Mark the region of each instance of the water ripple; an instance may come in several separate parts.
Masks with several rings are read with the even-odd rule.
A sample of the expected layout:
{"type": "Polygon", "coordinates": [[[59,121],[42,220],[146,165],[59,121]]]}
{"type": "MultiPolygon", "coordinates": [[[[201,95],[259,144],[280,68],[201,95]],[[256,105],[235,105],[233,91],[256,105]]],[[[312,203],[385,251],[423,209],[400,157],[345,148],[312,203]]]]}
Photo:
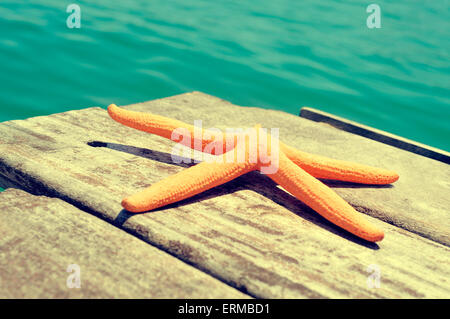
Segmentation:
{"type": "Polygon", "coordinates": [[[450,151],[450,80],[450,18],[448,1],[376,1],[382,9],[382,29],[370,30],[365,26],[367,1],[354,0],[301,2],[289,0],[265,1],[151,0],[111,1],[107,0],[79,1],[82,11],[82,29],[67,29],[66,24],[66,3],[56,0],[28,1],[2,1],[0,5],[0,56],[1,62],[0,121],[56,112],[95,105],[105,106],[110,103],[125,104],[154,99],[194,90],[203,91],[242,105],[251,105],[284,110],[298,115],[300,106],[308,105],[450,151]]]}

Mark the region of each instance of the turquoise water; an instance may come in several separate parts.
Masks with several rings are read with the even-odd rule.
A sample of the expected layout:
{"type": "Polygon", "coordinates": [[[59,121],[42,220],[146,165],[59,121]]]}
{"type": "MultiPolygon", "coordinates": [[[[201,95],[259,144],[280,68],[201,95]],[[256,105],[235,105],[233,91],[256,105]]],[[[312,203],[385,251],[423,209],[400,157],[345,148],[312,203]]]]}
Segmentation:
{"type": "Polygon", "coordinates": [[[279,109],[298,115],[301,106],[310,106],[434,146],[450,151],[450,96],[449,92],[450,50],[450,27],[449,0],[375,1],[381,8],[382,29],[367,29],[366,22],[368,1],[303,1],[285,0],[235,1],[185,0],[73,1],[81,6],[81,29],[68,29],[66,8],[72,1],[49,0],[31,1],[2,1],[0,5],[0,121],[19,119],[97,105],[104,107],[111,103],[128,104],[198,90],[229,100],[237,104],[279,109]]]}

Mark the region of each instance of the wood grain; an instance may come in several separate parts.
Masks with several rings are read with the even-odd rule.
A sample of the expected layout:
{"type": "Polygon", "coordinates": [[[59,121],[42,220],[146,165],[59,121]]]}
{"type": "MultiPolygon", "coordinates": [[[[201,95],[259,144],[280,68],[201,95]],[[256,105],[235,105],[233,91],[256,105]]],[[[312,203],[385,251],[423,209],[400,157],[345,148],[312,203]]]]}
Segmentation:
{"type": "Polygon", "coordinates": [[[217,280],[125,232],[58,199],[31,195],[20,190],[9,189],[0,194],[0,284],[0,298],[231,298],[247,298],[249,297],[217,280]],[[78,265],[80,272],[80,287],[68,288],[67,281],[73,284],[74,269],[68,265],[78,265]]]}
{"type": "Polygon", "coordinates": [[[331,224],[262,175],[252,173],[190,199],[149,213],[133,215],[121,210],[120,202],[122,198],[185,168],[171,163],[173,142],[125,127],[111,120],[104,109],[92,108],[18,121],[10,121],[0,125],[0,174],[30,191],[59,197],[116,225],[231,285],[255,297],[272,298],[449,298],[449,222],[446,215],[450,206],[448,196],[450,171],[447,165],[282,112],[236,106],[214,97],[196,92],[130,106],[129,109],[151,112],[179,119],[189,123],[201,118],[205,128],[248,127],[260,122],[264,128],[279,127],[282,141],[305,151],[392,169],[400,173],[400,180],[394,186],[377,187],[327,181],[331,186],[357,209],[371,216],[366,218],[385,231],[385,239],[377,246],[362,241],[331,224]],[[368,288],[369,266],[374,264],[381,270],[381,288],[368,288]]]}

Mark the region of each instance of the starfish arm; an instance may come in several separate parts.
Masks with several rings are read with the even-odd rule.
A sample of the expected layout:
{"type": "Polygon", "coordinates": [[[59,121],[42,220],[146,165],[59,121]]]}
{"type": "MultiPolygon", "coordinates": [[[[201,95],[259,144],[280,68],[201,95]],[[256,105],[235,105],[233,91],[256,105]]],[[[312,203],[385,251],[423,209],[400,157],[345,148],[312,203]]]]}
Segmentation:
{"type": "Polygon", "coordinates": [[[389,170],[346,161],[332,159],[324,156],[315,155],[299,151],[294,148],[281,143],[280,144],[281,149],[291,161],[316,178],[328,179],[367,184],[389,184],[398,180],[399,176],[396,172],[389,170]]]}
{"type": "Polygon", "coordinates": [[[163,137],[168,139],[172,139],[172,134],[175,130],[183,129],[190,137],[186,145],[187,146],[200,151],[204,151],[205,147],[214,143],[220,142],[221,147],[215,148],[212,154],[221,154],[228,150],[225,146],[230,145],[234,145],[234,137],[228,137],[224,135],[220,135],[219,141],[216,138],[217,133],[202,129],[197,130],[194,126],[181,121],[154,114],[127,110],[119,107],[114,104],[108,105],[108,113],[111,118],[120,123],[126,126],[163,137]],[[200,143],[196,142],[195,138],[201,139],[200,143]],[[227,145],[227,139],[232,138],[227,145]]]}
{"type": "Polygon", "coordinates": [[[383,232],[371,224],[359,213],[331,189],[310,175],[301,168],[293,163],[287,156],[280,152],[279,167],[277,172],[268,176],[283,187],[287,191],[303,202],[325,218],[346,230],[366,240],[373,242],[382,240],[384,236],[383,232]]]}
{"type": "Polygon", "coordinates": [[[229,181],[252,170],[252,166],[244,163],[221,163],[203,162],[170,176],[154,184],[142,191],[127,198],[122,201],[122,206],[128,211],[137,213],[155,209],[188,198],[229,181]]]}

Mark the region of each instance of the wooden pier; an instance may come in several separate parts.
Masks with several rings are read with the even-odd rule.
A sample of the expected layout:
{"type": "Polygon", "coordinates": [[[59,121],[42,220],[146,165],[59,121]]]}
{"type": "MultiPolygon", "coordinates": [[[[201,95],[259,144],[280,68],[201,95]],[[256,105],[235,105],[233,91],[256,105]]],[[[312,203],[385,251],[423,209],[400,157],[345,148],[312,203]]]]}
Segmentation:
{"type": "Polygon", "coordinates": [[[110,119],[105,109],[95,107],[23,120],[0,123],[0,186],[8,189],[0,195],[0,297],[7,298],[450,298],[450,165],[323,124],[279,111],[237,106],[218,98],[198,92],[194,92],[124,107],[131,110],[150,112],[192,123],[200,118],[204,128],[245,128],[260,122],[263,128],[280,128],[280,140],[303,151],[395,170],[401,177],[394,185],[376,186],[329,181],[323,181],[386,233],[384,240],[377,244],[365,242],[330,223],[264,176],[255,172],[176,204],[143,214],[131,214],[121,209],[121,199],[185,168],[172,162],[170,154],[173,146],[171,141],[123,126],[110,119]],[[81,288],[67,288],[67,266],[77,264],[81,271],[81,288]],[[379,270],[379,289],[368,284],[375,268],[379,270]]]}

